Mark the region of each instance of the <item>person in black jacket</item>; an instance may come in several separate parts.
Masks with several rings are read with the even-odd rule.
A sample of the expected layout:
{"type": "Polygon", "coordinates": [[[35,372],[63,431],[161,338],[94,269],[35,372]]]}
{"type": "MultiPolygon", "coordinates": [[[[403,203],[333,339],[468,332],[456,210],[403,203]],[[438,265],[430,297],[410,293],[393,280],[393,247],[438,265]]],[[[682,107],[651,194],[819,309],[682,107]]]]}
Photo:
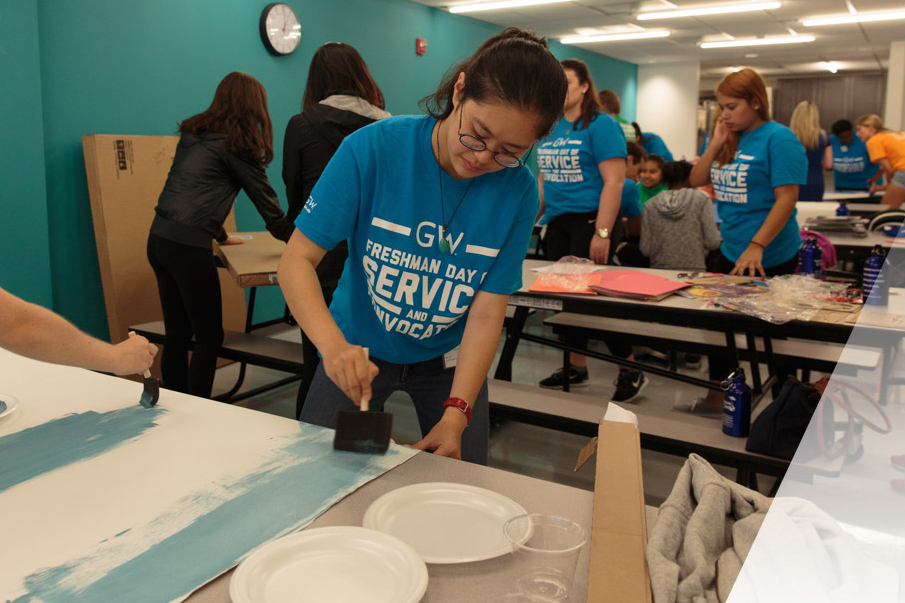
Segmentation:
{"type": "Polygon", "coordinates": [[[285,242],[291,235],[292,229],[266,176],[265,167],[273,159],[272,126],[267,107],[266,91],[258,80],[246,73],[232,72],[219,83],[211,106],[204,112],[188,118],[179,125],[180,139],[172,166],[157,205],[148,240],[147,255],[157,279],[166,333],[161,364],[163,384],[167,388],[204,397],[211,397],[218,351],[223,341],[222,310],[219,280],[212,250],[213,238],[221,244],[239,244],[242,240],[227,236],[223,224],[240,190],[244,190],[255,205],[273,236],[285,242]],[[188,352],[193,336],[195,340],[190,366],[188,352]]]}
{"type": "MultiPolygon", "coordinates": [[[[391,116],[384,110],[385,104],[382,92],[372,77],[366,64],[356,49],[346,43],[330,42],[317,49],[310,64],[301,113],[291,118],[284,137],[283,174],[289,205],[287,219],[291,225],[299,215],[315,184],[344,138],[353,132],[377,120],[391,116]]],[[[349,251],[344,242],[327,253],[316,269],[323,294],[328,306],[341,275],[349,251]]],[[[297,399],[296,415],[299,415],[319,361],[318,350],[303,333],[303,373],[297,399]]]]}

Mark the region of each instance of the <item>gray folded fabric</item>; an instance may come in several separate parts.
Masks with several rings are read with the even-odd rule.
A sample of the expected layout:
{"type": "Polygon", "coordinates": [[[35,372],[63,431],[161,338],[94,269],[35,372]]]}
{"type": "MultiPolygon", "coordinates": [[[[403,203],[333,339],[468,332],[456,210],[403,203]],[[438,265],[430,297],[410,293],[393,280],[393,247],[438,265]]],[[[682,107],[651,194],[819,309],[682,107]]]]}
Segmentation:
{"type": "Polygon", "coordinates": [[[669,496],[659,509],[657,520],[649,535],[647,557],[650,571],[654,603],[710,603],[725,602],[763,521],[772,499],[723,477],[702,457],[692,453],[680,472],[669,496]]]}

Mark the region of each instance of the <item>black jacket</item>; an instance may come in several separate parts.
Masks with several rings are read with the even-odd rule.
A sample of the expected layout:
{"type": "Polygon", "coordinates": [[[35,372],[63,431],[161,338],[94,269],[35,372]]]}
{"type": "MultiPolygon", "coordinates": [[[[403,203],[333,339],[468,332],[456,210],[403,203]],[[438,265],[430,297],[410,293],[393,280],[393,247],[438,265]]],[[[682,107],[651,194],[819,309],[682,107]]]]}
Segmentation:
{"type": "Polygon", "coordinates": [[[264,166],[250,154],[235,154],[226,149],[224,134],[209,133],[200,135],[186,134],[181,136],[171,169],[155,210],[156,214],[150,232],[172,241],[196,247],[210,248],[212,239],[225,240],[226,236],[223,225],[241,188],[245,191],[263,218],[267,228],[274,237],[287,242],[292,233],[291,225],[287,223],[277,197],[267,178],[264,166]]]}
{"type": "Polygon", "coordinates": [[[314,186],[343,139],[353,132],[389,114],[369,104],[358,96],[341,93],[329,97],[326,101],[316,104],[290,119],[285,133],[283,152],[283,178],[286,188],[289,207],[287,218],[292,224],[301,211],[314,186]],[[326,102],[334,102],[333,107],[326,102]]]}

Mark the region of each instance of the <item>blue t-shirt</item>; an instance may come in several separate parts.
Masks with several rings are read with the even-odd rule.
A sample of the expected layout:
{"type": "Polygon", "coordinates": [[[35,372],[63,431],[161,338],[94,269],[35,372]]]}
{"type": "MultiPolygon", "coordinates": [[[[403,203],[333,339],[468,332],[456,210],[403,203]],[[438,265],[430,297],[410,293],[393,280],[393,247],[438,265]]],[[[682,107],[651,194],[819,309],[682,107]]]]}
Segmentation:
{"type": "Polygon", "coordinates": [[[869,188],[867,183],[868,179],[874,175],[879,167],[877,163],[871,163],[866,145],[859,137],[853,135],[851,144],[845,145],[834,135],[830,135],[829,140],[832,146],[834,178],[834,185],[836,189],[853,190],[865,190],[869,188]]]}
{"type": "MultiPolygon", "coordinates": [[[[743,253],[775,204],[774,187],[792,184],[803,185],[807,180],[807,163],[804,148],[789,128],[771,120],[751,131],[742,133],[734,161],[720,167],[715,163],[711,168],[711,178],[717,197],[718,213],[721,219],[722,253],[734,263],[743,253]]],[[[801,241],[797,221],[797,211],[794,211],[783,228],[763,252],[762,265],[766,268],[774,267],[789,260],[796,254],[801,241]]]]}
{"type": "Polygon", "coordinates": [[[385,118],[346,137],[315,186],[296,222],[297,228],[321,248],[329,249],[348,239],[349,255],[329,309],[348,342],[368,347],[372,356],[394,363],[414,363],[438,357],[456,347],[461,341],[470,304],[477,290],[509,296],[521,287],[522,266],[539,204],[536,180],[527,168],[504,169],[468,180],[457,180],[443,172],[443,202],[447,221],[462,201],[445,234],[451,253],[441,253],[437,244],[443,220],[438,165],[432,151],[431,132],[436,120],[426,115],[385,118]]]}
{"type": "Polygon", "coordinates": [[[625,183],[622,190],[621,205],[620,211],[622,216],[627,218],[631,218],[640,216],[642,212],[642,207],[640,201],[640,195],[638,188],[633,180],[626,178],[625,183]]]}
{"type": "Polygon", "coordinates": [[[656,154],[662,157],[666,161],[674,161],[673,156],[662,139],[662,138],[655,134],[650,132],[643,132],[644,141],[642,145],[648,154],[656,154]]]}
{"type": "Polygon", "coordinates": [[[561,118],[549,136],[540,142],[537,152],[538,167],[543,175],[545,217],[548,222],[557,216],[568,213],[582,213],[596,210],[599,206],[601,192],[604,184],[597,164],[608,159],[627,156],[625,137],[620,126],[610,115],[601,112],[585,129],[575,131],[574,123],[561,118]]]}

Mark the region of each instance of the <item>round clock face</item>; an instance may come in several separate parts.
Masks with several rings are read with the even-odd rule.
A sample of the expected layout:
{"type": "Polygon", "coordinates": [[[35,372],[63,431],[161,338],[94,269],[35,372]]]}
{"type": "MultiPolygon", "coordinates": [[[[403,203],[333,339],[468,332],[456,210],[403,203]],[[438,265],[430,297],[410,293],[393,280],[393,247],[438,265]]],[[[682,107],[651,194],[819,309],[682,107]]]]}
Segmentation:
{"type": "Polygon", "coordinates": [[[294,51],[298,46],[300,39],[300,23],[294,11],[284,3],[269,4],[263,11],[260,20],[260,31],[263,43],[270,52],[277,55],[285,55],[294,51]]]}

